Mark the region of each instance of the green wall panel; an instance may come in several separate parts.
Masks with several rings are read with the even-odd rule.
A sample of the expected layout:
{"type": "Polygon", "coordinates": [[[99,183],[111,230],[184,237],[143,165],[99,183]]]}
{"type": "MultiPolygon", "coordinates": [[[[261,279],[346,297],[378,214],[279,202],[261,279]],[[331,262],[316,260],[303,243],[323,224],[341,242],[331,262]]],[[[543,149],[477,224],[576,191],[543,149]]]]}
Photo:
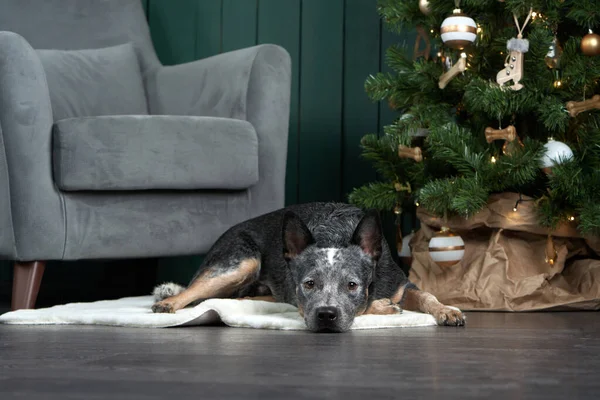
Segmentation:
{"type": "Polygon", "coordinates": [[[299,186],[298,202],[340,200],[342,175],[341,167],[343,71],[343,44],[344,4],[343,0],[303,0],[302,5],[300,79],[299,186]]]}
{"type": "MultiPolygon", "coordinates": [[[[223,15],[223,4],[222,0],[193,0],[196,4],[196,46],[195,58],[200,59],[212,56],[223,52],[223,33],[222,29],[223,15]]],[[[181,0],[175,0],[168,3],[175,3],[181,0]]],[[[152,1],[162,1],[160,0],[149,0],[152,1]]]]}
{"type": "Polygon", "coordinates": [[[301,2],[297,0],[259,0],[258,19],[258,43],[268,43],[280,45],[290,53],[292,64],[292,74],[291,97],[287,162],[286,173],[286,190],[285,194],[286,204],[293,204],[298,202],[298,191],[299,183],[298,179],[299,125],[299,92],[300,70],[300,36],[301,2]]]}
{"type": "Polygon", "coordinates": [[[257,43],[257,26],[258,0],[223,0],[222,43],[222,49],[224,52],[238,49],[253,46],[257,43]]]}
{"type": "Polygon", "coordinates": [[[379,71],[380,44],[380,20],[373,5],[373,0],[354,0],[346,2],[344,28],[344,75],[343,98],[343,130],[342,157],[342,200],[347,201],[347,197],[353,188],[376,178],[375,172],[369,163],[361,158],[360,140],[366,133],[378,133],[378,114],[379,104],[371,101],[364,92],[364,82],[368,76],[379,71]]]}
{"type": "Polygon", "coordinates": [[[196,17],[198,4],[197,0],[180,0],[174,1],[154,0],[150,0],[148,7],[148,12],[151,36],[157,53],[160,59],[165,65],[169,65],[188,62],[196,59],[196,34],[197,22],[196,17]]]}

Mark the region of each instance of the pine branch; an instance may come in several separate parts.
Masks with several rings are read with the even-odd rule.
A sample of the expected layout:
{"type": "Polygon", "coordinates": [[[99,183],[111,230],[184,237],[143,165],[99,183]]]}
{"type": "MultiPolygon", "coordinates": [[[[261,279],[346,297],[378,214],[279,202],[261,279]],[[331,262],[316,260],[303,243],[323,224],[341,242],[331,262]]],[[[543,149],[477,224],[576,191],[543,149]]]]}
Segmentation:
{"type": "Polygon", "coordinates": [[[351,204],[364,209],[376,209],[382,211],[394,209],[393,208],[398,200],[398,195],[392,183],[386,182],[374,182],[367,185],[354,189],[350,194],[348,199],[351,204]]]}

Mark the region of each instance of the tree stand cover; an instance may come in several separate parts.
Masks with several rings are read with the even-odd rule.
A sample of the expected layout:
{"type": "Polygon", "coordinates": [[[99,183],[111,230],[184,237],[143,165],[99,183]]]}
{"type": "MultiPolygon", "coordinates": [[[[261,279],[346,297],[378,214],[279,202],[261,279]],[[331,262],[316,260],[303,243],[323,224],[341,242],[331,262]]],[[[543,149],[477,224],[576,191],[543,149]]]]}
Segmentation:
{"type": "Polygon", "coordinates": [[[584,238],[576,231],[576,221],[561,226],[552,232],[538,224],[533,201],[514,193],[503,193],[490,196],[487,207],[470,219],[450,218],[446,223],[421,208],[417,214],[422,226],[411,241],[413,260],[409,277],[418,287],[435,295],[442,303],[468,310],[525,311],[540,310],[600,310],[600,237],[584,238]],[[431,237],[443,224],[461,235],[465,243],[465,255],[461,262],[451,267],[441,268],[431,258],[428,251],[428,244],[431,237]],[[556,253],[548,257],[548,245],[553,246],[556,253]],[[551,234],[551,242],[547,239],[551,234]]]}

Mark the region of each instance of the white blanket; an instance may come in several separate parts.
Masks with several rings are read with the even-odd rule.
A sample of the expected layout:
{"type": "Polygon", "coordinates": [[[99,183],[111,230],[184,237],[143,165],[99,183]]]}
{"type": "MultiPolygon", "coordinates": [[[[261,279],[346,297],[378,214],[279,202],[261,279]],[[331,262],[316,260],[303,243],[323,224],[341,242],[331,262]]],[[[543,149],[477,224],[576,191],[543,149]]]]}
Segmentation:
{"type": "MultiPolygon", "coordinates": [[[[86,303],[75,303],[34,310],[20,310],[6,313],[0,316],[0,323],[9,324],[24,324],[28,325],[59,324],[98,325],[157,328],[211,324],[222,322],[231,327],[290,330],[307,330],[305,323],[296,308],[288,304],[259,301],[226,299],[210,299],[196,306],[180,310],[174,314],[155,314],[150,310],[154,299],[150,296],[144,296],[86,303]]],[[[415,327],[437,325],[431,315],[407,311],[394,315],[366,315],[357,317],[351,329],[369,329],[399,327],[415,327]]]]}

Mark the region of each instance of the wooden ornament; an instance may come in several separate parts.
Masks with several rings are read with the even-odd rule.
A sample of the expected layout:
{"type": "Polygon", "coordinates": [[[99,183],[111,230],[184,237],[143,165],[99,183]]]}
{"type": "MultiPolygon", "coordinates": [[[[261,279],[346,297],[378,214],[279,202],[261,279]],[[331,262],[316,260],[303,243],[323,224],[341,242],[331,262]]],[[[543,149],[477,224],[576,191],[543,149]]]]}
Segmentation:
{"type": "Polygon", "coordinates": [[[423,159],[422,152],[421,148],[417,147],[412,148],[407,146],[399,145],[398,148],[398,156],[401,158],[410,158],[412,159],[416,162],[421,162],[423,159]]]}
{"type": "Polygon", "coordinates": [[[443,89],[447,86],[450,81],[460,73],[464,72],[467,67],[467,55],[462,52],[460,57],[456,64],[449,70],[447,72],[440,76],[439,81],[439,89],[443,89]]]}
{"type": "Polygon", "coordinates": [[[494,129],[488,126],[485,130],[485,134],[487,142],[490,143],[495,140],[504,140],[505,142],[502,149],[505,155],[510,155],[517,145],[523,147],[524,145],[521,141],[517,134],[516,128],[511,125],[503,129],[494,129]]]}
{"type": "Polygon", "coordinates": [[[513,90],[519,90],[524,87],[520,82],[523,76],[523,66],[524,54],[529,50],[529,43],[527,39],[523,39],[523,33],[526,26],[530,20],[533,12],[531,8],[522,26],[520,25],[516,14],[513,14],[514,20],[518,33],[517,37],[510,39],[507,43],[507,48],[509,52],[505,62],[505,68],[498,72],[496,79],[496,82],[501,86],[511,81],[514,83],[507,87],[513,90]]]}
{"type": "Polygon", "coordinates": [[[594,109],[600,109],[600,95],[595,95],[591,98],[583,101],[578,102],[570,101],[566,103],[566,107],[571,117],[576,117],[579,113],[588,111],[594,109]]]}
{"type": "Polygon", "coordinates": [[[454,265],[461,261],[464,255],[465,247],[464,240],[459,236],[446,227],[442,227],[440,231],[436,232],[429,242],[429,253],[433,261],[440,267],[449,267],[454,265]]]}
{"type": "Polygon", "coordinates": [[[503,129],[494,129],[491,127],[487,127],[485,130],[486,142],[490,143],[496,140],[503,140],[511,142],[515,140],[517,136],[517,132],[514,126],[511,125],[503,129]]]}
{"type": "Polygon", "coordinates": [[[503,85],[508,82],[512,81],[514,83],[508,88],[515,90],[521,90],[524,86],[520,82],[523,76],[523,65],[524,53],[515,50],[511,50],[509,54],[505,63],[505,68],[498,72],[496,79],[496,81],[499,85],[503,85]]]}
{"type": "Polygon", "coordinates": [[[429,36],[426,31],[421,25],[416,27],[417,35],[415,42],[413,53],[413,60],[417,60],[419,57],[423,57],[425,60],[429,60],[431,53],[431,42],[429,36]],[[421,41],[425,42],[424,43],[424,47],[425,48],[421,49],[421,41]]]}

